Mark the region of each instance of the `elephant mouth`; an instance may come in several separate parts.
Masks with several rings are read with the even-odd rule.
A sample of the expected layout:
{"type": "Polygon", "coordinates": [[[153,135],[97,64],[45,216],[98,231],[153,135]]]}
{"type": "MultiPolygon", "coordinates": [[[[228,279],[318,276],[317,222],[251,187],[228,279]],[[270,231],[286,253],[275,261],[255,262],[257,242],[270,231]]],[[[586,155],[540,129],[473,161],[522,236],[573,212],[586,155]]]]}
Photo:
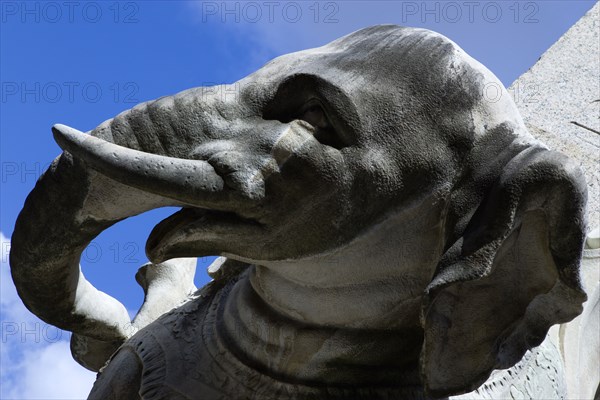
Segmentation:
{"type": "Polygon", "coordinates": [[[223,250],[220,246],[211,244],[225,240],[234,240],[238,237],[251,235],[255,237],[264,232],[265,226],[256,219],[244,217],[235,212],[191,207],[185,207],[168,217],[155,226],[149,236],[146,243],[146,253],[150,261],[159,263],[171,258],[188,257],[199,257],[216,254],[223,250]],[[205,246],[198,246],[202,242],[205,246]]]}

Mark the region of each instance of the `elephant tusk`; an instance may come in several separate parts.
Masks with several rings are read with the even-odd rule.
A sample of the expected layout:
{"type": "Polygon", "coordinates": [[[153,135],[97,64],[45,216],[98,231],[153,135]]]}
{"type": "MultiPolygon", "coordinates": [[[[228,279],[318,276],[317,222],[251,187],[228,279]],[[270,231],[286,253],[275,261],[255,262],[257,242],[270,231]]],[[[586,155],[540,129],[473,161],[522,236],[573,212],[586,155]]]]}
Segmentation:
{"type": "Polygon", "coordinates": [[[83,160],[91,167],[100,173],[112,179],[125,185],[195,206],[201,205],[206,203],[207,194],[222,192],[225,186],[223,180],[209,163],[205,161],[176,158],[144,152],[117,145],[61,124],[55,124],[52,129],[55,141],[64,150],[83,160]]]}

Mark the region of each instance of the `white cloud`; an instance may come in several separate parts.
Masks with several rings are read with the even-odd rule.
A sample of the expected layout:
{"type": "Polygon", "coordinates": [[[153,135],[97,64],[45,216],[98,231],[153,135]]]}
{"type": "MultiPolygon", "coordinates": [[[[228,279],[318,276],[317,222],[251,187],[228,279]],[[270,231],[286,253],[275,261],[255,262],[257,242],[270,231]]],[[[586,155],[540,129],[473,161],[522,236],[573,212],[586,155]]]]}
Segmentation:
{"type": "Polygon", "coordinates": [[[69,334],[45,323],[37,318],[26,309],[18,296],[11,277],[8,263],[9,241],[0,231],[1,260],[0,271],[0,310],[1,314],[0,363],[0,398],[8,400],[59,399],[86,399],[95,379],[95,373],[84,369],[72,359],[69,347],[69,334]]]}
{"type": "Polygon", "coordinates": [[[95,374],[83,368],[72,359],[67,341],[61,340],[57,342],[36,346],[32,349],[23,352],[16,365],[9,369],[8,375],[3,373],[2,384],[2,399],[85,399],[89,393],[95,379],[95,374]]]}
{"type": "MultiPolygon", "coordinates": [[[[323,45],[343,35],[365,26],[358,22],[345,10],[349,5],[330,2],[328,6],[311,2],[286,2],[194,2],[184,3],[190,10],[189,17],[199,24],[208,25],[213,29],[232,34],[227,37],[235,43],[236,36],[245,43],[245,48],[250,54],[250,60],[257,68],[275,56],[304,49],[323,45]]],[[[372,15],[376,8],[369,11],[372,15]]]]}

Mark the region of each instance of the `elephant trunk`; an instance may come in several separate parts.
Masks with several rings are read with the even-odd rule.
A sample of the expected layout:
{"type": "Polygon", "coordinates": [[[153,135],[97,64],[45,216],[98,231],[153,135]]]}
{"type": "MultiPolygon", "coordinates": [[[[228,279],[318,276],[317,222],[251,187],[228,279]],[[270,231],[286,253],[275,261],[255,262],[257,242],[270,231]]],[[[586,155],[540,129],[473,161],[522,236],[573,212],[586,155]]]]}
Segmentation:
{"type": "Polygon", "coordinates": [[[38,181],[34,189],[29,195],[17,220],[12,238],[10,260],[12,276],[18,292],[27,308],[43,320],[60,328],[95,339],[108,342],[121,341],[132,334],[130,319],[126,309],[120,302],[97,289],[84,278],[79,266],[81,253],[93,238],[113,224],[123,219],[158,207],[199,205],[203,201],[207,204],[218,202],[224,188],[223,180],[205,161],[184,160],[191,144],[211,139],[204,134],[208,130],[195,118],[202,113],[203,102],[199,98],[198,89],[193,89],[169,98],[163,98],[138,106],[104,123],[87,135],[59,125],[53,129],[57,141],[66,151],[58,157],[38,181]]]}

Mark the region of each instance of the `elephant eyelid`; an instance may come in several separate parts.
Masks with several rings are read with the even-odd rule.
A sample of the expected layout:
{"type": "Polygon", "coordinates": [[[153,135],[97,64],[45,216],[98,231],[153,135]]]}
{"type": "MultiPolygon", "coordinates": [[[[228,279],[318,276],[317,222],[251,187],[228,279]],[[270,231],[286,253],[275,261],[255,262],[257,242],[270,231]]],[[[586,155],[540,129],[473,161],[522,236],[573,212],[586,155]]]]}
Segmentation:
{"type": "Polygon", "coordinates": [[[327,113],[324,108],[321,102],[317,100],[311,100],[302,107],[302,110],[297,118],[305,121],[312,125],[316,128],[327,129],[333,129],[332,125],[329,120],[327,113]]]}
{"type": "Polygon", "coordinates": [[[314,136],[320,143],[340,150],[348,145],[340,136],[330,120],[326,108],[320,100],[316,99],[311,99],[305,103],[296,119],[303,120],[307,122],[315,128],[314,136]]]}

